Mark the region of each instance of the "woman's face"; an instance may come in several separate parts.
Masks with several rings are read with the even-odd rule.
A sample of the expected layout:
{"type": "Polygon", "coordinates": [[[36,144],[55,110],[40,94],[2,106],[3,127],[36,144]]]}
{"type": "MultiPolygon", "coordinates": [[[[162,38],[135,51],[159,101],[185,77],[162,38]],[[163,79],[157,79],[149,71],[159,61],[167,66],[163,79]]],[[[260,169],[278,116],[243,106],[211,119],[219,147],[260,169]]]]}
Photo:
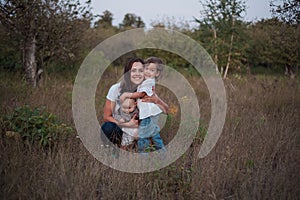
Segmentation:
{"type": "Polygon", "coordinates": [[[131,69],[130,74],[130,78],[132,83],[136,85],[139,85],[144,79],[144,65],[142,63],[138,62],[134,62],[131,69]]]}

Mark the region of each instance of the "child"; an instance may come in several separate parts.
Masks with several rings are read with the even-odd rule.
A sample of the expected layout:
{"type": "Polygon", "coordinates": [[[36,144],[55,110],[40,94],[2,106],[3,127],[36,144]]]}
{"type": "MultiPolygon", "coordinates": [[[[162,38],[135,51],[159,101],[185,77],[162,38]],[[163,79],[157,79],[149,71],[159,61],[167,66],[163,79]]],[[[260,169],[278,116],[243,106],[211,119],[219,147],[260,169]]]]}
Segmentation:
{"type": "Polygon", "coordinates": [[[163,70],[163,63],[161,59],[156,57],[149,57],[145,62],[145,68],[144,72],[145,80],[137,87],[137,92],[132,93],[124,92],[120,97],[121,102],[128,98],[134,99],[135,98],[139,98],[137,103],[139,110],[139,117],[140,121],[138,133],[139,137],[137,144],[138,144],[138,152],[141,153],[146,152],[147,148],[149,148],[150,144],[149,139],[151,138],[153,142],[155,149],[158,150],[160,149],[165,150],[165,145],[164,147],[163,141],[160,135],[160,129],[158,125],[159,114],[162,113],[162,108],[166,113],[165,107],[160,107],[153,103],[148,102],[144,102],[140,99],[146,95],[150,96],[154,95],[155,87],[155,83],[161,75],[163,70]]]}
{"type": "MultiPolygon", "coordinates": [[[[136,106],[136,101],[133,99],[127,98],[121,103],[117,113],[114,117],[120,124],[130,121],[133,116],[137,117],[138,111],[137,107],[136,106]]],[[[129,128],[123,127],[122,129],[123,133],[122,137],[121,148],[128,151],[129,145],[133,144],[133,142],[138,136],[138,128],[129,128]]]]}

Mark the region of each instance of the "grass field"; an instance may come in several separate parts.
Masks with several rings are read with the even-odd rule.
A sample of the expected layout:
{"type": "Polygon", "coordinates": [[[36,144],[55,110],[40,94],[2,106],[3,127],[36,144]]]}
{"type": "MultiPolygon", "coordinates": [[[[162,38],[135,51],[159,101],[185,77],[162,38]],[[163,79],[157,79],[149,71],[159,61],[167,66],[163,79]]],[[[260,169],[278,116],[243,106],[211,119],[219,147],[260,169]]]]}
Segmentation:
{"type": "MultiPolygon", "coordinates": [[[[58,141],[54,148],[48,149],[33,145],[27,145],[20,139],[6,136],[6,127],[1,122],[0,147],[0,199],[7,199],[300,199],[300,171],[300,83],[299,79],[292,80],[284,77],[251,76],[247,77],[230,77],[224,81],[226,89],[228,106],[225,126],[217,144],[207,157],[198,160],[198,153],[210,120],[211,105],[208,91],[202,78],[188,77],[197,95],[201,113],[201,119],[197,135],[188,151],[174,163],[160,170],[151,173],[133,174],[117,171],[106,166],[95,159],[85,148],[75,133],[63,140],[58,141]]],[[[72,79],[53,75],[44,77],[42,86],[34,89],[28,86],[14,74],[5,74],[1,71],[0,90],[0,114],[4,116],[10,114],[16,108],[26,104],[33,108],[44,106],[48,112],[54,113],[63,122],[74,128],[72,117],[72,79]]],[[[166,124],[161,133],[164,140],[168,143],[177,131],[180,113],[178,107],[178,102],[173,94],[164,88],[158,88],[157,94],[170,105],[171,110],[166,124]]],[[[104,75],[96,94],[96,108],[100,123],[106,93],[111,85],[117,80],[120,72],[112,70],[104,75]]]]}

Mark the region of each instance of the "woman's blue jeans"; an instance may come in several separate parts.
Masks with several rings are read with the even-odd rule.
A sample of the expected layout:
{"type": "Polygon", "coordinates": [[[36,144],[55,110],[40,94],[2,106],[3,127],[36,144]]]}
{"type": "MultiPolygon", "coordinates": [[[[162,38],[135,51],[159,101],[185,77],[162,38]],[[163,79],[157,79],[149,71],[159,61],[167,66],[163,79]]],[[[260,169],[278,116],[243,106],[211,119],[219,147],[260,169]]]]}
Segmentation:
{"type": "Polygon", "coordinates": [[[108,140],[112,142],[114,144],[121,144],[123,131],[122,131],[118,125],[112,122],[104,122],[102,126],[101,127],[102,131],[101,138],[104,143],[107,143],[108,140]]]}

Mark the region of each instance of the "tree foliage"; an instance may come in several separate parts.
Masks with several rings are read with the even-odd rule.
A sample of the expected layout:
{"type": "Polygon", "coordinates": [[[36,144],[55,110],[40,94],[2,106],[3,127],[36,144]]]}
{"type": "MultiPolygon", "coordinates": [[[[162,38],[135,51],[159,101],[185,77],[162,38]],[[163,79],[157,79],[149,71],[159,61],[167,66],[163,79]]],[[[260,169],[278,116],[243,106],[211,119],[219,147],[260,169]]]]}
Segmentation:
{"type": "Polygon", "coordinates": [[[53,59],[69,64],[77,58],[78,43],[82,37],[82,32],[87,28],[89,28],[91,15],[87,7],[81,5],[79,1],[71,0],[62,0],[58,1],[52,0],[47,1],[37,0],[13,0],[1,0],[0,9],[1,23],[14,38],[17,39],[22,53],[22,65],[29,83],[36,87],[39,69],[43,68],[46,61],[53,59]]]}
{"type": "MultiPolygon", "coordinates": [[[[140,16],[128,12],[119,26],[113,26],[114,15],[109,10],[105,10],[102,14],[94,16],[99,20],[93,20],[90,12],[89,1],[85,5],[81,5],[77,0],[14,0],[0,0],[0,65],[11,69],[23,66],[29,80],[34,83],[37,79],[39,69],[60,69],[67,68],[76,70],[88,52],[105,39],[126,30],[146,27],[140,16]]],[[[196,20],[198,27],[189,30],[188,26],[169,23],[156,23],[151,26],[179,31],[191,37],[201,44],[209,53],[222,73],[226,77],[227,73],[239,73],[246,69],[254,70],[258,66],[274,71],[285,71],[290,75],[294,75],[299,67],[300,58],[299,54],[300,50],[299,1],[290,0],[272,1],[271,6],[273,14],[273,19],[265,19],[255,22],[243,22],[243,16],[246,11],[245,0],[207,0],[201,2],[204,8],[201,12],[201,16],[196,20]]],[[[130,52],[111,63],[116,66],[123,66],[130,57],[135,56],[146,58],[153,55],[161,57],[167,64],[180,70],[187,71],[191,68],[190,64],[179,56],[162,50],[145,49],[138,51],[130,52]]],[[[157,37],[159,43],[163,42],[173,44],[185,46],[183,41],[166,41],[169,39],[157,37]]],[[[126,45],[130,45],[127,41],[122,41],[126,45]]],[[[112,45],[111,52],[115,50],[112,45]]],[[[182,51],[190,51],[183,48],[182,51]]]]}
{"type": "Polygon", "coordinates": [[[99,15],[100,18],[94,25],[95,28],[109,28],[113,26],[112,23],[113,19],[113,15],[110,11],[106,10],[105,10],[102,15],[99,15]]]}
{"type": "Polygon", "coordinates": [[[207,47],[217,65],[221,69],[221,73],[225,68],[224,77],[225,77],[230,64],[237,68],[241,66],[243,61],[242,55],[244,54],[245,48],[241,44],[245,34],[244,33],[245,24],[241,20],[246,9],[245,2],[244,0],[233,0],[235,1],[227,0],[205,0],[207,1],[201,2],[204,9],[202,12],[202,18],[194,20],[199,23],[198,39],[207,47]]]}
{"type": "Polygon", "coordinates": [[[120,29],[127,30],[127,29],[138,28],[143,28],[145,27],[145,23],[142,20],[140,16],[136,16],[136,15],[131,13],[127,13],[127,15],[126,13],[122,22],[119,26],[120,26],[120,29]]]}
{"type": "Polygon", "coordinates": [[[273,15],[282,21],[291,24],[299,24],[300,20],[300,1],[298,0],[283,0],[277,1],[279,0],[274,0],[272,1],[271,2],[271,6],[273,15]]]}
{"type": "Polygon", "coordinates": [[[260,66],[265,67],[270,69],[283,71],[286,70],[287,75],[293,76],[299,64],[300,59],[299,54],[300,44],[300,34],[298,30],[295,26],[282,22],[275,18],[271,19],[263,20],[254,23],[249,26],[249,48],[247,53],[248,57],[248,62],[250,66],[260,66]]]}
{"type": "Polygon", "coordinates": [[[277,28],[279,25],[280,29],[274,34],[281,38],[278,42],[278,47],[281,51],[276,57],[279,64],[285,66],[285,74],[294,77],[296,72],[299,68],[300,54],[299,56],[300,46],[299,42],[300,38],[300,0],[285,0],[277,1],[279,0],[274,0],[270,3],[273,16],[277,21],[277,28]]]}

